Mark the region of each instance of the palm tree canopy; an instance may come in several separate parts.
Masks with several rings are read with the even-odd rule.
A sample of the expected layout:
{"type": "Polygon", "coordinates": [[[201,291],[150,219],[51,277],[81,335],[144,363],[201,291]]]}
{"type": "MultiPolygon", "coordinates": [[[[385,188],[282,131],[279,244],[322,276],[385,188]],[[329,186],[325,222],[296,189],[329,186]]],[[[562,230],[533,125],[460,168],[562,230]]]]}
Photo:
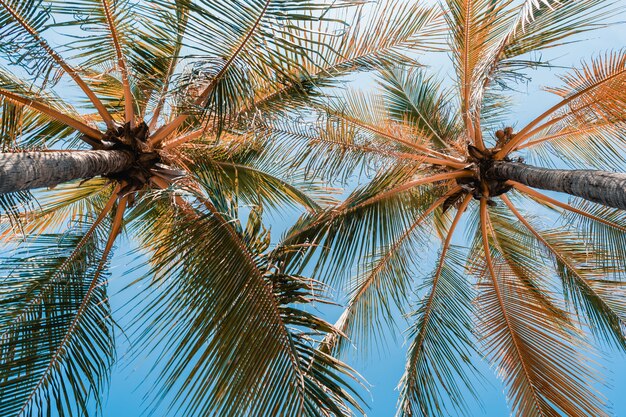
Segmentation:
{"type": "Polygon", "coordinates": [[[15,252],[0,266],[0,415],[84,415],[98,407],[114,358],[115,326],[107,292],[110,260],[120,233],[126,232],[147,259],[134,317],[139,351],[158,351],[158,382],[149,397],[155,407],[173,392],[169,412],[182,415],[340,416],[363,412],[352,368],[335,358],[350,342],[360,344],[394,322],[394,311],[408,312],[412,322],[406,372],[401,381],[398,416],[441,415],[464,408],[464,393],[474,387],[470,357],[479,351],[502,376],[513,413],[522,416],[607,416],[605,401],[596,391],[599,373],[587,359],[598,341],[625,348],[626,312],[623,282],[626,222],[620,210],[580,200],[564,203],[523,184],[490,173],[496,164],[514,163],[521,153],[549,164],[577,163],[583,168],[617,171],[624,166],[622,145],[626,108],[626,54],[618,50],[599,55],[563,77],[563,85],[550,89],[562,100],[519,129],[507,112],[507,88],[532,68],[548,65],[528,54],[565,43],[574,35],[597,28],[616,10],[611,1],[493,0],[448,0],[443,11],[410,2],[380,1],[367,16],[360,1],[287,0],[159,0],[148,2],[97,0],[0,0],[2,151],[124,151],[134,159],[129,169],[32,193],[22,189],[0,196],[2,240],[15,252]],[[409,52],[439,49],[447,33],[457,86],[449,90],[417,64],[409,52]],[[348,92],[342,97],[326,98],[321,88],[336,85],[344,74],[380,69],[381,97],[348,92]],[[290,205],[303,206],[307,212],[271,249],[261,213],[290,205]],[[334,327],[305,306],[324,302],[325,284],[349,288],[349,303],[334,327]],[[320,180],[345,179],[374,166],[374,178],[334,206],[320,180]],[[435,236],[442,241],[432,273],[416,285],[415,261],[435,236]],[[562,212],[561,226],[550,229],[533,214],[532,209],[562,212]],[[289,119],[296,108],[320,116],[317,128],[289,119]],[[414,308],[407,308],[413,290],[422,295],[414,308]],[[248,219],[240,218],[240,205],[250,206],[248,219]],[[456,230],[464,226],[466,239],[461,245],[456,230]],[[315,280],[304,276],[311,264],[315,280]]]}

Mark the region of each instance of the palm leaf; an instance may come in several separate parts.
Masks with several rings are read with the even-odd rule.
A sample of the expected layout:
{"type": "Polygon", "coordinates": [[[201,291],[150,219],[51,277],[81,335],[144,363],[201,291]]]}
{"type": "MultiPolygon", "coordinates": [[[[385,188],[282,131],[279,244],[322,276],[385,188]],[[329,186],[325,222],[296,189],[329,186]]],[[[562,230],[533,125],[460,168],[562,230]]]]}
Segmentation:
{"type": "Polygon", "coordinates": [[[515,274],[510,273],[505,263],[491,257],[489,224],[486,202],[483,198],[481,202],[481,229],[484,253],[480,289],[477,300],[477,314],[480,320],[478,331],[482,339],[485,355],[490,362],[497,365],[510,394],[509,402],[516,416],[568,415],[572,416],[605,415],[603,402],[591,389],[597,382],[595,371],[582,359],[589,349],[582,340],[582,336],[575,328],[554,321],[552,313],[546,310],[526,288],[518,282],[515,274]]]}
{"type": "Polygon", "coordinates": [[[423,284],[426,293],[417,311],[411,313],[414,323],[411,328],[409,336],[412,340],[408,353],[406,368],[400,384],[401,390],[397,416],[430,416],[443,415],[446,407],[440,395],[441,390],[445,390],[456,410],[463,411],[465,403],[460,385],[464,385],[475,396],[470,379],[467,373],[469,359],[474,349],[470,334],[472,322],[471,307],[472,290],[463,272],[463,257],[449,246],[456,227],[472,196],[468,196],[460,206],[443,245],[436,270],[423,284]]]}
{"type": "Polygon", "coordinates": [[[139,321],[146,324],[141,346],[149,346],[163,338],[162,363],[156,397],[170,390],[176,390],[171,408],[177,407],[184,415],[239,415],[243,413],[284,415],[341,416],[347,404],[356,405],[340,375],[351,374],[350,370],[329,356],[318,353],[303,334],[294,329],[304,326],[317,333],[330,330],[328,325],[304,313],[299,313],[291,303],[307,302],[307,282],[277,270],[273,272],[261,254],[268,242],[266,234],[254,218],[244,232],[226,213],[220,213],[210,201],[202,200],[202,211],[180,201],[180,210],[170,205],[170,197],[165,193],[153,201],[136,209],[142,211],[137,231],[146,237],[146,248],[154,248],[151,258],[151,283],[147,295],[156,290],[157,299],[139,315],[139,321]],[[211,381],[199,384],[195,381],[211,381]]]}
{"type": "Polygon", "coordinates": [[[3,260],[0,290],[3,295],[0,322],[0,413],[7,416],[30,415],[43,416],[55,411],[59,416],[87,415],[91,400],[99,404],[99,394],[108,381],[108,373],[114,356],[113,324],[109,307],[102,262],[103,250],[103,229],[107,228],[104,223],[95,230],[80,226],[66,234],[56,235],[40,235],[28,241],[28,245],[11,258],[3,260]]]}

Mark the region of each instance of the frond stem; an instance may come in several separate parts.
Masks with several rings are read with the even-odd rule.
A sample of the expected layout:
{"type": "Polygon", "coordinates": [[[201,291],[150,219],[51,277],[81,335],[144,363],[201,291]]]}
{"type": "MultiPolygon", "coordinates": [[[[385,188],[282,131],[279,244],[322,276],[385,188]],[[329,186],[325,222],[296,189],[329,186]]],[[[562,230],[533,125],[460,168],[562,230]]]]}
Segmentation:
{"type": "MultiPolygon", "coordinates": [[[[480,222],[483,245],[487,267],[498,301],[499,306],[506,324],[507,330],[513,342],[518,359],[521,365],[527,381],[530,386],[534,401],[535,408],[539,413],[540,416],[545,416],[544,412],[537,405],[541,403],[538,396],[521,348],[517,336],[513,330],[509,315],[507,311],[499,281],[496,275],[491,254],[489,242],[489,234],[488,230],[489,216],[487,209],[487,200],[484,196],[480,201],[480,222]]],[[[504,195],[499,196],[506,202],[509,199],[504,195]]]]}
{"type": "Polygon", "coordinates": [[[120,42],[119,37],[112,13],[110,9],[109,0],[102,0],[102,4],[110,34],[113,42],[119,67],[121,72],[124,94],[125,98],[124,102],[125,114],[125,122],[130,123],[131,128],[134,127],[135,122],[133,96],[129,80],[129,73],[120,42]]]}
{"type": "Polygon", "coordinates": [[[64,124],[95,140],[100,140],[104,137],[102,133],[83,122],[37,101],[33,98],[26,98],[8,91],[0,89],[0,96],[4,96],[8,99],[24,105],[31,108],[64,124]]]}

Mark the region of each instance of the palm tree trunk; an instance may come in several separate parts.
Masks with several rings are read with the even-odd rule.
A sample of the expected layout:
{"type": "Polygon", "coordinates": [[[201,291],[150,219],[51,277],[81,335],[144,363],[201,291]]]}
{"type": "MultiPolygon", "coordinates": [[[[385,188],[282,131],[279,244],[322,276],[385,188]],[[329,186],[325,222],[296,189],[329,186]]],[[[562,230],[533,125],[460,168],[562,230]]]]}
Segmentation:
{"type": "Polygon", "coordinates": [[[0,153],[0,195],[17,191],[45,187],[52,187],[58,184],[80,178],[89,178],[101,175],[117,173],[129,169],[134,161],[133,155],[129,152],[117,150],[90,150],[88,151],[60,151],[0,153]]]}
{"type": "Polygon", "coordinates": [[[626,173],[617,173],[594,170],[565,170],[541,168],[515,162],[499,161],[493,164],[486,174],[487,178],[502,180],[511,180],[521,183],[530,187],[561,192],[580,197],[587,200],[607,206],[626,210],[626,173]]]}

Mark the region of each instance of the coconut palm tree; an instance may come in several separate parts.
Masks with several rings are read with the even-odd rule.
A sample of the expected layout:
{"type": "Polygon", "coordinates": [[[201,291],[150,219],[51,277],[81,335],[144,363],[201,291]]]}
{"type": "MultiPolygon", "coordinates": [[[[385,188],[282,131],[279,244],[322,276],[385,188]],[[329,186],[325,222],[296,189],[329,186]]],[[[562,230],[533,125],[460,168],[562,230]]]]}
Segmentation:
{"type": "MultiPolygon", "coordinates": [[[[282,240],[286,244],[308,243],[300,253],[285,252],[278,246],[272,256],[286,264],[315,260],[316,277],[348,290],[347,307],[336,324],[345,336],[328,335],[321,350],[342,353],[350,346],[366,347],[369,338],[385,339],[394,329],[400,311],[411,320],[406,369],[399,386],[398,416],[432,416],[457,415],[465,410],[468,393],[479,396],[472,359],[481,354],[503,380],[512,414],[519,416],[608,416],[605,400],[597,393],[599,374],[591,358],[596,344],[626,348],[626,296],[624,281],[626,246],[625,188],[626,50],[602,53],[562,77],[563,86],[549,88],[560,100],[526,124],[519,126],[509,104],[513,82],[528,78],[528,69],[547,66],[536,52],[568,42],[572,36],[602,26],[615,11],[607,1],[509,1],[447,0],[446,5],[451,58],[457,76],[451,89],[421,68],[394,67],[381,71],[381,95],[347,91],[341,98],[319,103],[321,123],[314,128],[286,125],[280,146],[301,146],[308,153],[297,162],[312,174],[330,172],[341,181],[365,171],[371,179],[331,210],[303,216],[282,240]],[[429,249],[436,242],[438,247],[432,272],[424,274],[429,249]],[[559,213],[557,227],[541,221],[540,215],[559,213]],[[542,190],[556,191],[571,196],[568,202],[542,190]],[[418,299],[415,305],[410,304],[413,293],[418,299]]],[[[541,103],[527,103],[533,111],[541,103]]]]}
{"type": "Polygon", "coordinates": [[[1,123],[0,183],[1,233],[4,250],[0,277],[0,416],[87,414],[99,407],[114,357],[114,324],[107,294],[108,265],[118,238],[126,229],[129,242],[147,257],[144,291],[135,297],[138,307],[134,315],[138,352],[158,352],[158,382],[149,394],[157,406],[166,397],[171,400],[170,411],[188,415],[282,415],[339,416],[361,410],[361,403],[351,384],[352,370],[317,347],[320,338],[337,330],[300,306],[319,301],[319,284],[298,274],[296,264],[276,264],[268,255],[269,235],[260,222],[262,211],[297,204],[312,212],[329,201],[326,188],[288,170],[284,156],[267,151],[267,139],[278,120],[313,96],[340,75],[397,62],[412,62],[406,51],[436,47],[441,13],[412,3],[381,2],[375,15],[361,18],[360,2],[311,0],[185,0],[127,1],[93,0],[46,1],[0,0],[0,87],[1,123]],[[244,227],[238,217],[240,203],[252,207],[244,227]]]}

